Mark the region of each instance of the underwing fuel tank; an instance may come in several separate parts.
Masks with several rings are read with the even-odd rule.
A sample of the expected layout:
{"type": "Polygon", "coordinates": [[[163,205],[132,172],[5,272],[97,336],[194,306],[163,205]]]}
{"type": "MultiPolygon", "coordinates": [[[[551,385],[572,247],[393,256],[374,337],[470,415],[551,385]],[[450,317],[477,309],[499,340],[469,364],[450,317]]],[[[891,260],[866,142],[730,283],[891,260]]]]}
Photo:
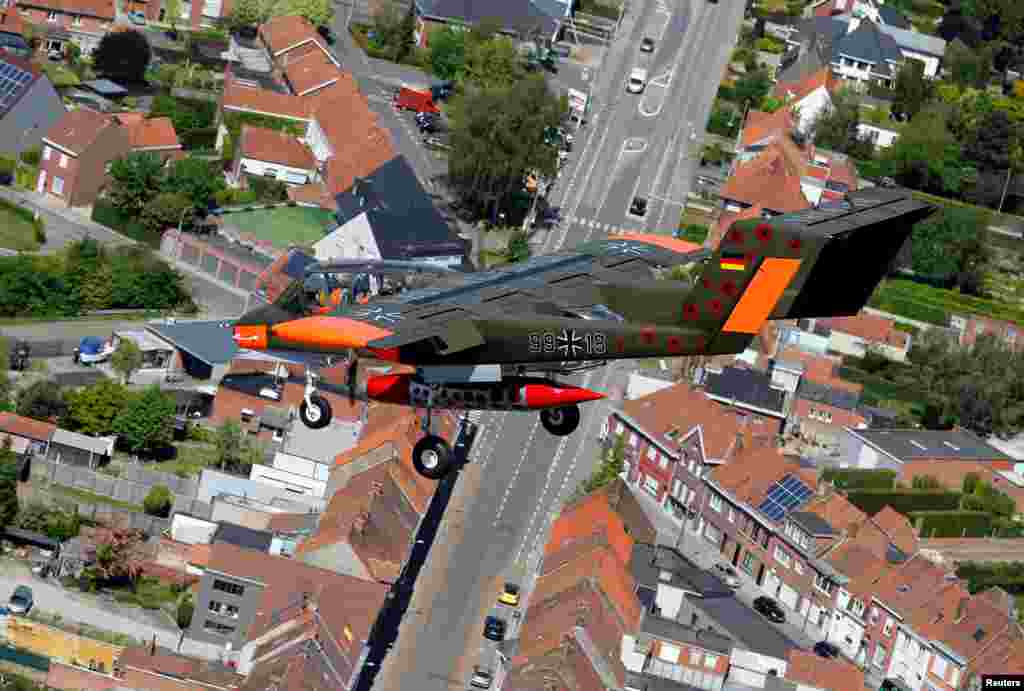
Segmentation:
{"type": "Polygon", "coordinates": [[[431,406],[438,408],[476,410],[537,410],[563,407],[605,398],[604,394],[585,388],[550,381],[545,379],[525,377],[509,377],[494,383],[461,383],[430,385],[418,382],[412,374],[393,374],[369,377],[366,384],[366,397],[371,400],[402,405],[425,406],[430,401],[431,406]]]}

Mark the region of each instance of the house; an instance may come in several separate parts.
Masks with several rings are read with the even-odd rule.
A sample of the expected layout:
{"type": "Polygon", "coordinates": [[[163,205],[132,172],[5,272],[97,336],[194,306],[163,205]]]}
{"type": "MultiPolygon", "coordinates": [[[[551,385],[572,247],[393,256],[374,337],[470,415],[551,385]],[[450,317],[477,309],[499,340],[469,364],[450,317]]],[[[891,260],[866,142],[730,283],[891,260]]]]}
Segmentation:
{"type": "Polygon", "coordinates": [[[98,437],[93,437],[57,428],[55,428],[46,452],[46,459],[61,464],[75,465],[94,469],[109,462],[112,456],[116,440],[116,436],[98,437]]]}
{"type": "Polygon", "coordinates": [[[233,181],[235,185],[246,186],[247,177],[254,176],[273,179],[292,185],[306,184],[316,175],[317,171],[315,159],[309,149],[297,139],[283,132],[243,124],[232,170],[233,181]]]}
{"type": "Polygon", "coordinates": [[[969,461],[981,464],[995,471],[1013,471],[1013,459],[966,430],[957,428],[949,431],[916,429],[912,430],[886,429],[848,430],[841,444],[841,466],[857,468],[888,468],[901,472],[904,464],[926,461],[933,462],[958,462],[969,461]]]}
{"type": "Polygon", "coordinates": [[[759,418],[764,422],[766,428],[765,433],[781,433],[786,418],[791,404],[791,398],[786,390],[768,374],[751,368],[727,366],[718,371],[710,370],[706,371],[703,381],[705,392],[708,398],[719,403],[734,407],[759,418]]]}
{"type": "Polygon", "coordinates": [[[645,609],[635,637],[624,637],[622,651],[624,664],[629,671],[691,685],[704,689],[722,688],[727,674],[733,643],[730,638],[706,629],[697,629],[667,618],[661,617],[645,609]],[[632,650],[626,639],[632,638],[632,650]]]}
{"type": "Polygon", "coordinates": [[[31,47],[26,39],[27,23],[12,7],[0,12],[0,51],[26,61],[30,60],[32,51],[31,47]]]}
{"type": "Polygon", "coordinates": [[[894,320],[868,313],[863,312],[856,316],[801,320],[801,327],[823,336],[827,336],[829,340],[829,351],[843,355],[862,358],[869,352],[873,351],[891,360],[905,363],[913,340],[910,334],[897,328],[894,320]]]}
{"type": "MultiPolygon", "coordinates": [[[[40,140],[64,114],[63,101],[48,77],[39,69],[20,56],[15,35],[1,32],[4,25],[0,25],[0,45],[13,47],[0,53],[0,149],[14,155],[39,145],[40,140]]],[[[0,16],[6,18],[13,15],[6,13],[0,16]]]]}
{"type": "Polygon", "coordinates": [[[6,412],[0,412],[0,432],[6,438],[11,439],[13,448],[22,455],[32,454],[46,455],[51,440],[57,428],[54,423],[29,418],[6,412]],[[18,447],[23,450],[17,451],[18,447]]]}
{"type": "Polygon", "coordinates": [[[171,119],[167,117],[148,118],[146,113],[140,112],[118,112],[117,117],[129,130],[129,139],[132,151],[147,152],[155,153],[165,160],[178,158],[183,156],[182,147],[171,119]]]}
{"type": "Polygon", "coordinates": [[[228,522],[256,529],[265,529],[269,521],[268,509],[272,512],[306,513],[312,511],[322,511],[326,504],[323,499],[292,493],[277,487],[211,469],[206,467],[201,474],[196,496],[197,501],[213,504],[210,520],[217,522],[228,522]],[[245,520],[246,514],[253,511],[260,514],[259,520],[255,522],[245,520]],[[235,499],[233,507],[228,503],[235,499]]]}
{"type": "MultiPolygon", "coordinates": [[[[230,330],[224,326],[230,322],[199,320],[179,320],[170,318],[165,320],[151,321],[146,324],[146,330],[160,341],[171,345],[176,351],[174,359],[169,365],[173,372],[216,386],[228,371],[238,349],[230,330]]],[[[185,255],[192,259],[202,259],[204,263],[211,263],[200,254],[193,255],[186,251],[185,255]]],[[[206,392],[216,392],[215,388],[207,388],[206,392]]],[[[164,244],[168,242],[168,234],[164,235],[164,244]]]]}
{"type": "Polygon", "coordinates": [[[62,57],[67,53],[66,44],[71,42],[78,46],[83,55],[90,55],[97,48],[102,37],[113,27],[116,14],[115,0],[17,0],[17,6],[24,20],[46,31],[40,48],[47,54],[56,53],[62,57]]]}
{"type": "Polygon", "coordinates": [[[348,588],[351,594],[344,598],[378,592],[380,587],[362,580],[313,567],[298,561],[245,549],[228,543],[218,543],[211,546],[209,560],[196,591],[196,612],[189,630],[190,637],[220,645],[230,643],[236,651],[276,626],[283,610],[302,604],[304,597],[315,598],[329,587],[335,585],[348,588]]]}
{"type": "Polygon", "coordinates": [[[158,646],[134,646],[122,651],[116,663],[114,676],[130,688],[145,688],[154,691],[226,691],[237,687],[244,679],[233,670],[220,662],[209,662],[178,654],[158,646]]]}
{"type": "MultiPolygon", "coordinates": [[[[323,40],[309,20],[303,17],[291,15],[271,18],[259,27],[259,37],[272,62],[282,67],[286,67],[312,54],[328,60],[337,68],[339,64],[325,46],[323,40]]],[[[305,95],[296,90],[297,95],[305,95]]]]}
{"type": "Polygon", "coordinates": [[[785,679],[798,683],[801,689],[808,687],[824,690],[861,689],[865,687],[865,673],[847,661],[838,659],[823,659],[814,653],[801,650],[790,651],[785,679]]]}
{"type": "Polygon", "coordinates": [[[1015,323],[981,317],[973,315],[954,315],[949,316],[949,326],[955,333],[960,346],[966,348],[972,348],[980,337],[990,336],[1012,351],[1017,352],[1024,346],[1024,339],[1018,339],[1018,327],[1015,323]]]}
{"type": "Polygon", "coordinates": [[[502,33],[521,41],[534,41],[540,44],[556,40],[563,28],[571,22],[573,3],[561,0],[548,0],[544,2],[530,2],[526,0],[514,0],[507,2],[488,0],[484,2],[466,3],[453,0],[414,0],[417,21],[415,37],[417,46],[424,48],[428,46],[430,33],[450,24],[455,26],[476,24],[485,19],[498,21],[502,33]]]}
{"type": "Polygon", "coordinates": [[[859,391],[819,384],[806,378],[800,382],[787,421],[787,433],[796,434],[803,440],[828,449],[837,449],[843,436],[845,428],[863,429],[867,427],[867,419],[859,409],[859,391]]]}
{"type": "Polygon", "coordinates": [[[65,113],[46,133],[42,140],[43,145],[36,191],[62,199],[68,207],[92,205],[107,180],[109,164],[112,160],[125,155],[132,149],[128,129],[115,117],[84,108],[65,113]]]}
{"type": "MultiPolygon", "coordinates": [[[[169,373],[181,369],[180,359],[176,357],[176,350],[174,346],[158,336],[147,330],[119,330],[114,332],[109,346],[116,352],[122,341],[129,341],[137,347],[141,355],[141,363],[139,368],[131,373],[125,383],[133,383],[137,384],[151,382],[160,383],[166,380],[169,373]]],[[[112,368],[108,367],[108,371],[113,372],[112,368]]]]}
{"type": "Polygon", "coordinates": [[[220,522],[213,534],[209,544],[214,545],[224,543],[234,545],[241,548],[262,553],[269,553],[273,542],[273,534],[265,530],[259,530],[227,522],[220,522]]]}
{"type": "Polygon", "coordinates": [[[264,482],[264,483],[284,488],[294,493],[323,498],[329,478],[330,465],[293,454],[277,452],[274,457],[272,465],[253,465],[250,474],[250,479],[264,482]]]}

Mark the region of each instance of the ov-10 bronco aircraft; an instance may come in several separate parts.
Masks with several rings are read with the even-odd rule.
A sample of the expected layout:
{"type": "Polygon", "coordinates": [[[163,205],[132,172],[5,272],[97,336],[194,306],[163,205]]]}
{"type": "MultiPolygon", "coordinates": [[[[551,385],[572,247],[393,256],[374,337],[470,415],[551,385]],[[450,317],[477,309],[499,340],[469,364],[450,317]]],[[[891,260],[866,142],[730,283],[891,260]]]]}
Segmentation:
{"type": "Polygon", "coordinates": [[[414,366],[415,374],[379,374],[357,384],[357,358],[349,367],[348,387],[340,387],[353,399],[425,407],[424,436],[415,446],[412,460],[419,474],[438,480],[451,468],[451,448],[430,430],[431,408],[467,410],[538,410],[543,427],[554,436],[570,435],[580,423],[579,403],[603,398],[604,394],[557,381],[555,377],[606,364],[611,359],[727,354],[743,352],[767,320],[857,315],[909,236],[913,224],[931,214],[935,209],[899,190],[875,188],[847,195],[846,200],[775,218],[735,222],[714,251],[662,235],[626,234],[590,242],[573,249],[478,273],[458,272],[423,263],[369,260],[314,264],[274,302],[246,313],[234,325],[234,339],[245,352],[307,364],[307,386],[299,417],[310,428],[326,427],[333,413],[326,399],[317,393],[315,369],[333,358],[362,357],[414,366]],[[362,272],[380,276],[398,272],[438,274],[430,287],[374,299],[366,304],[343,304],[325,299],[338,285],[335,275],[362,272]]]}

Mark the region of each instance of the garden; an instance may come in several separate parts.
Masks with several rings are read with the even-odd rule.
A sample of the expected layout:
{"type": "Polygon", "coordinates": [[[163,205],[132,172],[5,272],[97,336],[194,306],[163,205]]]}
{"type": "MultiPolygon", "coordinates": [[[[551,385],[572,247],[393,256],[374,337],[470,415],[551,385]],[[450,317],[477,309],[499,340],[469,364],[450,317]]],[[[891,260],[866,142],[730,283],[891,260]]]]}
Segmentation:
{"type": "Polygon", "coordinates": [[[271,208],[234,211],[223,215],[224,222],[256,237],[273,243],[275,247],[284,249],[291,245],[309,246],[321,240],[325,235],[328,224],[334,220],[333,214],[325,209],[299,206],[283,206],[271,208]]]}
{"type": "MultiPolygon", "coordinates": [[[[0,248],[29,252],[38,250],[40,246],[46,239],[43,220],[35,218],[33,213],[28,209],[4,199],[0,199],[0,248]]],[[[0,162],[0,172],[3,172],[3,164],[0,162]]]]}

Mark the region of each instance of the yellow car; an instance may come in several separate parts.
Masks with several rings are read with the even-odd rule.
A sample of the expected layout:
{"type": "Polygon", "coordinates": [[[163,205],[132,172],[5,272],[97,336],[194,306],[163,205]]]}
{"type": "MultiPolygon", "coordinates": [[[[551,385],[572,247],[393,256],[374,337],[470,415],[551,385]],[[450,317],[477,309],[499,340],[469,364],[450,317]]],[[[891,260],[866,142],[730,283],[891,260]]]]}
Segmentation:
{"type": "Polygon", "coordinates": [[[506,583],[504,589],[504,590],[498,599],[501,604],[513,607],[517,607],[520,600],[520,592],[518,586],[510,583],[506,583]]]}

